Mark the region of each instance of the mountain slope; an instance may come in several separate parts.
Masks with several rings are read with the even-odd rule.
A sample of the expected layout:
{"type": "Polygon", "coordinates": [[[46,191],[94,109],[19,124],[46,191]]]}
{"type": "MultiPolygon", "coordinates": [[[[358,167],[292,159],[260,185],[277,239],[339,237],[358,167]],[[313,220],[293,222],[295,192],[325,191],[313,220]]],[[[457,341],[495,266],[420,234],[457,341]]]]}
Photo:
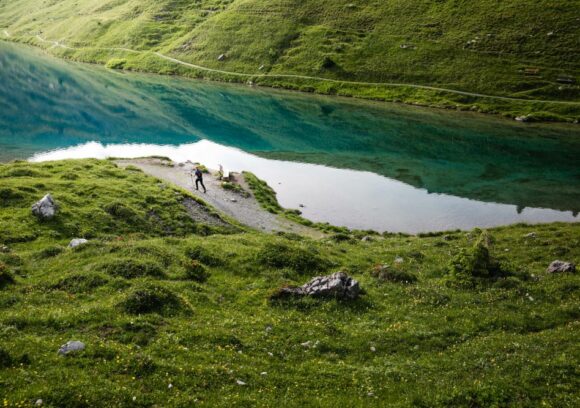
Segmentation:
{"type": "MultiPolygon", "coordinates": [[[[81,0],[45,1],[40,6],[33,0],[0,1],[0,28],[6,38],[38,42],[36,35],[74,47],[87,47],[82,50],[68,50],[53,46],[53,51],[84,61],[106,62],[116,56],[124,59],[118,67],[182,74],[191,70],[147,55],[100,49],[94,47],[119,47],[143,51],[155,51],[208,68],[252,74],[294,74],[358,82],[415,84],[514,98],[579,102],[579,87],[574,83],[580,79],[580,26],[577,11],[578,1],[549,0],[469,1],[392,0],[388,1],[326,0],[144,0],[81,0]]],[[[450,106],[480,102],[478,109],[510,112],[511,103],[485,98],[473,98],[433,91],[386,87],[343,86],[317,81],[286,78],[256,78],[261,83],[327,93],[341,93],[381,99],[398,99],[450,106]]],[[[554,105],[515,104],[517,112],[545,110],[571,118],[578,114],[578,105],[554,105]]]]}

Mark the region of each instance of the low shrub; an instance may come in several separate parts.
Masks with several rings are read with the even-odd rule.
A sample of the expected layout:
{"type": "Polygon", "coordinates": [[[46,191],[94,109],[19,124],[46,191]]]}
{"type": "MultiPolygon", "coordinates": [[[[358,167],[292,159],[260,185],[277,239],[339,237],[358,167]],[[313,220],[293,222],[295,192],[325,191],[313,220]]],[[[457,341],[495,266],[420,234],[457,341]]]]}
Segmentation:
{"type": "Polygon", "coordinates": [[[52,289],[63,290],[70,293],[80,293],[89,292],[94,289],[106,285],[110,280],[104,275],[96,273],[86,273],[84,274],[74,274],[61,279],[59,282],[52,286],[52,289]]]}
{"type": "Polygon", "coordinates": [[[262,265],[273,268],[287,268],[301,274],[308,274],[326,270],[332,265],[329,261],[321,256],[318,250],[314,247],[292,243],[276,242],[269,242],[257,253],[257,261],[262,265]]]}
{"type": "Polygon", "coordinates": [[[160,278],[165,277],[165,273],[161,265],[152,260],[147,260],[124,258],[116,259],[102,263],[99,268],[100,270],[105,272],[112,276],[120,277],[128,279],[147,276],[160,278]]]}
{"type": "Polygon", "coordinates": [[[472,286],[482,281],[504,277],[514,273],[514,266],[505,262],[501,262],[497,259],[491,256],[491,247],[494,240],[487,231],[482,231],[471,248],[463,249],[452,259],[448,267],[448,282],[454,284],[461,286],[472,286]]]}
{"type": "Polygon", "coordinates": [[[127,61],[125,59],[119,58],[110,58],[112,59],[108,60],[105,66],[110,69],[123,69],[127,61]]]}
{"type": "Polygon", "coordinates": [[[35,254],[35,257],[39,259],[44,259],[54,257],[64,252],[65,248],[61,246],[57,245],[53,245],[55,246],[50,246],[42,249],[35,254]]]}
{"type": "Polygon", "coordinates": [[[15,283],[15,280],[7,265],[1,262],[0,263],[0,289],[2,289],[7,286],[15,283]]]}
{"type": "Polygon", "coordinates": [[[376,265],[371,271],[371,275],[375,278],[380,281],[387,282],[410,283],[414,283],[417,281],[417,277],[413,274],[409,272],[386,265],[376,265]]]}
{"type": "Polygon", "coordinates": [[[195,245],[187,248],[185,252],[186,256],[191,259],[199,261],[204,264],[210,266],[220,266],[224,264],[224,261],[220,258],[211,253],[212,252],[200,245],[195,245]]]}
{"type": "Polygon", "coordinates": [[[128,220],[132,220],[137,217],[137,213],[131,208],[119,202],[111,202],[113,203],[106,204],[103,208],[107,213],[116,218],[128,220]]]}
{"type": "Polygon", "coordinates": [[[193,280],[200,283],[206,282],[210,276],[210,274],[207,270],[205,266],[196,260],[191,260],[186,262],[184,266],[187,279],[193,280]]]}
{"type": "Polygon", "coordinates": [[[161,286],[150,284],[146,284],[133,289],[118,305],[122,310],[130,314],[135,314],[158,313],[162,315],[171,315],[183,309],[184,305],[181,299],[171,291],[161,286]]]}

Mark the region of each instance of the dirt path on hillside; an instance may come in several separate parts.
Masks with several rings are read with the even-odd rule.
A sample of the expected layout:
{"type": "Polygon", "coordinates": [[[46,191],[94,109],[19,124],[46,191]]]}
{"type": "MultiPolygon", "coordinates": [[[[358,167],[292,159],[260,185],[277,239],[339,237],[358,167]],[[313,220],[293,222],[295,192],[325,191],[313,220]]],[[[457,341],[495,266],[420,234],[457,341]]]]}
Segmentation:
{"type": "Polygon", "coordinates": [[[323,237],[323,232],[298,224],[274,214],[265,211],[256,200],[244,180],[243,175],[236,173],[236,181],[251,195],[247,198],[237,192],[224,189],[213,173],[204,175],[204,183],[207,189],[207,194],[196,190],[192,181],[191,174],[193,163],[175,163],[153,158],[141,158],[137,159],[127,159],[115,160],[120,167],[131,165],[139,168],[147,174],[185,189],[201,199],[219,211],[237,220],[242,224],[261,231],[270,232],[284,231],[317,238],[323,237]]]}

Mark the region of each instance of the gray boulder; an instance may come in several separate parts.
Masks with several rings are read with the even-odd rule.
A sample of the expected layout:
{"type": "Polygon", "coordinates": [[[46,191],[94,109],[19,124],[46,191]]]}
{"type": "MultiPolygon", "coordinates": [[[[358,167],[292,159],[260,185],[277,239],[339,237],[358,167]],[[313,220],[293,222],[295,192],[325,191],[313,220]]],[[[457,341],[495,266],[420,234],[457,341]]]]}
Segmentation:
{"type": "Polygon", "coordinates": [[[69,341],[63,345],[59,348],[58,353],[60,355],[67,355],[71,353],[73,353],[84,350],[85,349],[85,345],[83,342],[74,340],[76,341],[69,341]]]}
{"type": "Polygon", "coordinates": [[[546,272],[551,273],[565,272],[574,273],[576,270],[575,264],[558,260],[554,260],[548,267],[546,272]]]}
{"type": "Polygon", "coordinates": [[[35,203],[32,207],[32,213],[38,217],[44,219],[49,219],[54,217],[57,213],[58,207],[51,195],[52,194],[46,194],[42,199],[35,203]]]}
{"type": "Polygon", "coordinates": [[[68,246],[71,248],[74,248],[81,245],[88,243],[88,240],[83,238],[76,238],[71,240],[68,246]]]}
{"type": "Polygon", "coordinates": [[[360,287],[358,281],[350,277],[345,272],[337,272],[330,275],[316,277],[302,286],[298,287],[282,287],[272,298],[280,298],[296,296],[326,297],[344,299],[356,299],[360,293],[360,287]]]}

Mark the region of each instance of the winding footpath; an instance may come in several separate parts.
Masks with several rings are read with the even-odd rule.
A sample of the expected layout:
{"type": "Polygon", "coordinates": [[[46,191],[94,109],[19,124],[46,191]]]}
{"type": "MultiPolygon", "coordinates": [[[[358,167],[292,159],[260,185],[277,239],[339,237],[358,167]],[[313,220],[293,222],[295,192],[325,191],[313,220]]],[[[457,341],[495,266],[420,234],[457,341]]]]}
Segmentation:
{"type": "MultiPolygon", "coordinates": [[[[142,51],[120,47],[70,47],[58,41],[48,40],[36,34],[35,38],[44,43],[48,43],[53,44],[51,48],[58,47],[70,50],[93,49],[116,51],[122,51],[137,54],[142,54],[151,53],[161,59],[177,64],[198,70],[251,79],[260,78],[287,78],[311,80],[341,84],[368,86],[403,87],[428,90],[482,98],[511,101],[515,101],[531,103],[545,103],[569,105],[580,105],[580,102],[570,101],[542,100],[483,94],[418,84],[392,83],[351,81],[312,76],[292,74],[253,74],[230,71],[215,69],[183,61],[176,58],[165,55],[157,51],[142,51]]],[[[4,30],[5,37],[10,37],[8,31],[4,30]]]]}

